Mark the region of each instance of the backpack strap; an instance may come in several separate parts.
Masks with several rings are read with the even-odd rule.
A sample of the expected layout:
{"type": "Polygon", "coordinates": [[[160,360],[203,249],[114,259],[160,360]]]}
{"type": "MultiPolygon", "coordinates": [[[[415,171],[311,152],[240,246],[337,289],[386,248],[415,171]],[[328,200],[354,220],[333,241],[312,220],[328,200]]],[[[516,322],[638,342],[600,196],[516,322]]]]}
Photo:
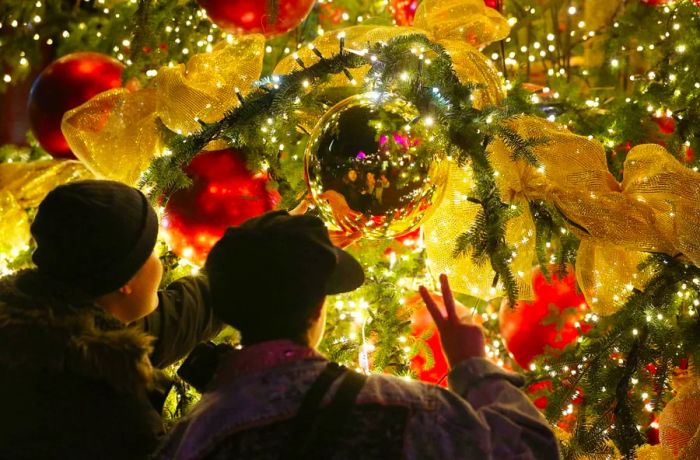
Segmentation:
{"type": "Polygon", "coordinates": [[[319,446],[333,446],[336,442],[346,424],[356,399],[366,380],[366,376],[356,373],[334,363],[329,363],[307,392],[297,415],[293,420],[290,438],[280,458],[284,460],[297,460],[315,458],[319,458],[319,446]],[[322,410],[320,404],[333,382],[343,375],[345,376],[333,398],[327,407],[322,410]]]}
{"type": "Polygon", "coordinates": [[[309,433],[306,444],[310,450],[304,453],[304,458],[329,458],[333,456],[330,452],[323,452],[334,448],[337,444],[349,419],[357,397],[367,380],[367,376],[350,370],[346,370],[345,376],[331,402],[318,416],[314,428],[309,433]]]}
{"type": "Polygon", "coordinates": [[[344,368],[336,363],[329,362],[321,373],[312,384],[305,395],[297,414],[293,420],[287,445],[282,451],[281,459],[294,460],[300,458],[300,453],[303,449],[305,438],[312,426],[318,409],[323,398],[334,381],[344,373],[344,368]]]}

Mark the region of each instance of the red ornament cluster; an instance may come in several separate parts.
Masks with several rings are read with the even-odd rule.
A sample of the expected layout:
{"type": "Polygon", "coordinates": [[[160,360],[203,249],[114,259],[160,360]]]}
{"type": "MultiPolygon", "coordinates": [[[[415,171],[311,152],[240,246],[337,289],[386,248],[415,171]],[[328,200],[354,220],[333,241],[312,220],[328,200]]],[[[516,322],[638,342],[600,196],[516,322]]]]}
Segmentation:
{"type": "Polygon", "coordinates": [[[316,0],[197,0],[199,4],[206,12],[211,21],[221,28],[229,32],[246,34],[261,33],[269,37],[283,34],[299,26],[310,12],[316,0]]]}
{"type": "Polygon", "coordinates": [[[65,56],[53,62],[43,70],[33,83],[28,101],[28,108],[31,128],[40,145],[55,158],[75,158],[68,145],[61,131],[61,121],[64,113],[84,103],[99,93],[121,86],[124,66],[119,61],[103,54],[91,52],[77,52],[65,56]]]}
{"type": "Polygon", "coordinates": [[[536,268],[533,278],[534,301],[518,301],[513,309],[506,300],[502,303],[500,311],[500,331],[507,348],[521,367],[527,368],[534,358],[543,354],[549,350],[560,350],[573,343],[579,336],[581,332],[585,332],[590,328],[582,321],[587,308],[583,294],[577,291],[575,276],[572,268],[563,279],[555,273],[551,273],[551,285],[540,270],[536,268]]]}
{"type": "Polygon", "coordinates": [[[239,151],[227,150],[204,152],[195,157],[186,170],[187,175],[192,179],[192,185],[186,189],[175,192],[167,203],[162,224],[166,238],[172,249],[176,254],[201,265],[212,247],[221,237],[229,226],[237,225],[248,219],[273,209],[280,200],[277,192],[268,190],[266,173],[254,174],[247,169],[245,155],[239,151]]]}

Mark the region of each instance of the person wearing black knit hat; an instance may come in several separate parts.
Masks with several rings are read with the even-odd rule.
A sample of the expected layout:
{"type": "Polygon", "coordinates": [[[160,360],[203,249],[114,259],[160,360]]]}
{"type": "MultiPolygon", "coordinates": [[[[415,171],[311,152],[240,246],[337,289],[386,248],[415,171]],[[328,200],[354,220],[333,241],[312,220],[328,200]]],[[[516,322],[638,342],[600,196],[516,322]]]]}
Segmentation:
{"type": "Polygon", "coordinates": [[[210,309],[208,281],[204,276],[185,277],[158,292],[163,267],[154,251],[158,230],[157,215],[141,191],[117,182],[90,180],[59,186],[48,194],[39,206],[31,230],[37,246],[32,258],[37,268],[23,271],[0,280],[0,393],[7,395],[0,418],[0,458],[69,458],[132,459],[147,458],[155,447],[163,430],[159,412],[164,398],[156,401],[151,390],[160,383],[158,368],[174,363],[188,354],[199,342],[207,340],[220,331],[222,325],[210,309]]]}
{"type": "Polygon", "coordinates": [[[152,312],[158,305],[157,291],[162,275],[162,266],[154,251],[158,230],[158,220],[155,212],[142,192],[118,182],[94,180],[87,180],[57,187],[41,202],[35,219],[31,226],[31,233],[38,245],[32,257],[39,274],[73,289],[87,298],[91,298],[124,323],[130,323],[152,312]]]}

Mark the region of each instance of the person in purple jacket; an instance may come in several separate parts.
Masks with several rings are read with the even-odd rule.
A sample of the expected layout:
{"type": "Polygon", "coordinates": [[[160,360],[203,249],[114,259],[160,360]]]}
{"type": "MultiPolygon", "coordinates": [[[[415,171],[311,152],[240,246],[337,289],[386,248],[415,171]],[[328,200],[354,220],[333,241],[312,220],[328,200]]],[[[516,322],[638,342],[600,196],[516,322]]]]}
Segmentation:
{"type": "Polygon", "coordinates": [[[505,371],[484,358],[484,336],[479,326],[458,319],[446,277],[440,277],[447,314],[442,313],[423,287],[420,292],[441,334],[443,349],[451,366],[448,390],[437,386],[380,374],[362,375],[331,362],[316,350],[324,331],[327,295],[353,291],[365,281],[361,266],[350,254],[333,246],[322,221],[309,215],[291,216],[285,212],[271,212],[229,229],[211,251],[206,264],[214,312],[222,321],[240,330],[242,348],[226,353],[200,402],[172,431],[157,456],[164,459],[473,459],[559,459],[558,444],[548,424],[518,387],[524,382],[521,376],[505,371]]]}

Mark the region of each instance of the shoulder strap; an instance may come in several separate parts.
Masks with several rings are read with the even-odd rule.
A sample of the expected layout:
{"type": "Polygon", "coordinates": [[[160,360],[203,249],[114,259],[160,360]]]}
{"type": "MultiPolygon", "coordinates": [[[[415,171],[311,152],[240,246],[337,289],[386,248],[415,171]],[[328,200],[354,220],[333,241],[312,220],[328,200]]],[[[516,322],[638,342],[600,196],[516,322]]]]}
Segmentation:
{"type": "Polygon", "coordinates": [[[305,448],[305,442],[323,398],[334,381],[344,373],[345,369],[336,363],[330,362],[312,384],[305,396],[298,411],[296,416],[293,420],[289,440],[286,447],[282,452],[281,460],[293,460],[302,458],[301,453],[305,448]]]}
{"type": "MultiPolygon", "coordinates": [[[[335,445],[348,419],[357,397],[368,377],[338,366],[340,372],[337,376],[344,374],[345,376],[333,398],[326,408],[320,411],[320,404],[330,385],[330,383],[317,402],[312,412],[302,414],[301,410],[297,416],[290,440],[289,447],[282,456],[283,459],[293,460],[302,459],[322,458],[319,448],[323,446],[329,448],[335,445]],[[303,424],[300,419],[300,415],[304,415],[303,424]]],[[[304,402],[306,402],[315,385],[322,377],[318,378],[305,398],[304,402]]]]}
{"type": "Polygon", "coordinates": [[[306,444],[311,450],[307,452],[306,458],[327,458],[333,455],[321,455],[323,450],[334,449],[347,423],[356,400],[368,377],[350,370],[346,370],[346,375],[334,397],[328,406],[319,416],[315,425],[315,430],[310,431],[309,436],[310,440],[306,444]]]}

